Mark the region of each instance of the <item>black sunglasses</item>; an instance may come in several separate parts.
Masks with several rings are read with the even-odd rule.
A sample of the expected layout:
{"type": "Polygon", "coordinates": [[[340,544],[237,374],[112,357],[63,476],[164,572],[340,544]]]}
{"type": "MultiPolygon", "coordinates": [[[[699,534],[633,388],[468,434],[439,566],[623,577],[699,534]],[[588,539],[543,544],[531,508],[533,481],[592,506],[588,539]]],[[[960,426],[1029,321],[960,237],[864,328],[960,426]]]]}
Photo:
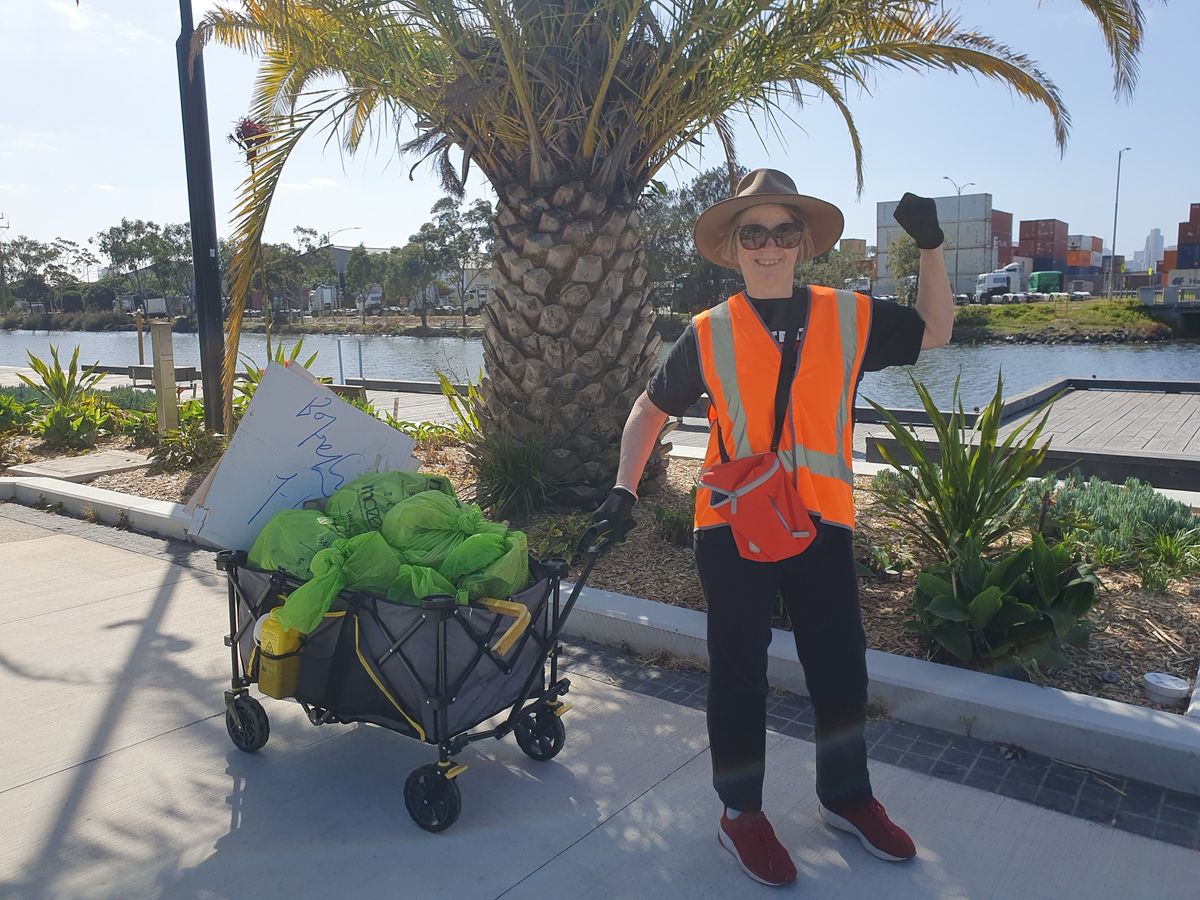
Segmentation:
{"type": "Polygon", "coordinates": [[[737,230],[738,240],[743,248],[749,250],[755,250],[763,248],[767,243],[769,238],[773,238],[776,245],[784,249],[794,249],[800,245],[804,232],[803,224],[796,222],[786,222],[770,230],[761,224],[751,224],[740,226],[737,230]]]}

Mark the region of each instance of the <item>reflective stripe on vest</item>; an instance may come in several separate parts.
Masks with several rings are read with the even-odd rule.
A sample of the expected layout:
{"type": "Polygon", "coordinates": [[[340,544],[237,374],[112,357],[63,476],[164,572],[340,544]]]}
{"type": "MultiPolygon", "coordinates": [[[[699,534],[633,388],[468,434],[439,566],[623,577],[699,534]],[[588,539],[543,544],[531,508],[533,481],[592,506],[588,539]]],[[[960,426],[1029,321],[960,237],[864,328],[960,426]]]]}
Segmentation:
{"type": "MultiPolygon", "coordinates": [[[[831,341],[837,344],[837,356],[819,364],[833,369],[822,374],[821,383],[838,390],[833,413],[833,447],[820,448],[810,445],[817,440],[811,433],[805,438],[796,434],[795,383],[789,397],[784,435],[778,456],[789,473],[806,470],[813,475],[838,480],[853,489],[851,413],[852,397],[870,320],[869,300],[851,292],[817,287],[810,289],[810,324],[815,304],[833,304],[833,322],[828,315],[829,306],[822,306],[817,317],[819,334],[810,327],[804,341],[831,341]]],[[[757,319],[745,295],[737,295],[695,318],[705,379],[718,382],[708,385],[713,403],[709,421],[720,420],[730,458],[741,458],[769,450],[769,446],[755,447],[749,435],[752,430],[743,398],[746,390],[767,391],[767,407],[773,410],[775,379],[767,386],[764,366],[751,367],[757,374],[754,385],[742,384],[736,352],[734,304],[744,304],[757,319]]],[[[712,465],[718,432],[713,428],[705,465],[712,465]]],[[[701,509],[698,503],[696,525],[701,528],[713,523],[699,521],[701,509]]],[[[852,520],[852,508],[835,518],[852,520]]],[[[775,340],[759,322],[764,337],[775,340]]],[[[796,377],[805,366],[803,352],[796,377]]],[[[821,397],[828,409],[830,396],[821,397]]],[[[804,498],[813,506],[817,498],[804,498]]]]}

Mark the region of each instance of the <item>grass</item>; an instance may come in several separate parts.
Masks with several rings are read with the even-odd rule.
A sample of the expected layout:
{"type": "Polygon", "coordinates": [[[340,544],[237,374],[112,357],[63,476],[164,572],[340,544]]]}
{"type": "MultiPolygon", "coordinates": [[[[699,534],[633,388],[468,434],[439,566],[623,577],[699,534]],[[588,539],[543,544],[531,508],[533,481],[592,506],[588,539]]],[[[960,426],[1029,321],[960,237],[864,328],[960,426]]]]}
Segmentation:
{"type": "Polygon", "coordinates": [[[963,341],[998,339],[1013,336],[1048,338],[1104,334],[1119,331],[1134,339],[1163,339],[1176,335],[1172,327],[1157,320],[1135,300],[1091,299],[1087,300],[998,305],[973,305],[956,309],[955,340],[963,341]]]}

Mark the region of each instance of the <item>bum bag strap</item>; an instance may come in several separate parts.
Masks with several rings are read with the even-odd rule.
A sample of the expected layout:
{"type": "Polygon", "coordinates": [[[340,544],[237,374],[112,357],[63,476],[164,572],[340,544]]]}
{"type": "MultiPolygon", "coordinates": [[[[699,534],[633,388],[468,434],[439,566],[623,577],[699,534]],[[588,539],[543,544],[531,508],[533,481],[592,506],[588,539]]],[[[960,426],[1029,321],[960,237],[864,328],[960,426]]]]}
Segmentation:
{"type": "MultiPolygon", "coordinates": [[[[780,367],[776,386],[774,410],[774,427],[771,446],[771,453],[777,453],[782,434],[791,389],[798,363],[798,354],[799,332],[802,325],[798,302],[801,297],[808,299],[808,287],[797,288],[786,308],[786,333],[784,345],[781,349],[780,367]]],[[[718,416],[715,420],[717,432],[719,452],[722,462],[726,463],[730,461],[718,416]]]]}
{"type": "Polygon", "coordinates": [[[798,355],[797,348],[801,323],[798,300],[804,295],[807,299],[808,290],[806,286],[797,290],[788,304],[786,311],[786,338],[781,351],[780,368],[776,388],[774,410],[774,428],[770,452],[777,453],[781,438],[791,389],[798,363],[798,355]]]}

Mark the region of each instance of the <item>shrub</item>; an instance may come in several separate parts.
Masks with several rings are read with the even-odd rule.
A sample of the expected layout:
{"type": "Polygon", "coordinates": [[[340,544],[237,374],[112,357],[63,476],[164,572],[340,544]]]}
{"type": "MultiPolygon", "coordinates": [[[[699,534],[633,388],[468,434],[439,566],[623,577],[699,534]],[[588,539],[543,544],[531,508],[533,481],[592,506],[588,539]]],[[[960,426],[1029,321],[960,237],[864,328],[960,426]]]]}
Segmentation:
{"type": "Polygon", "coordinates": [[[1067,664],[1059,652],[1063,642],[1083,646],[1089,637],[1089,628],[1080,622],[1094,604],[1098,581],[1091,568],[1065,545],[1048,546],[1039,534],[1034,534],[1033,544],[993,562],[982,558],[937,563],[918,574],[912,601],[912,618],[905,627],[929,637],[962,662],[983,667],[996,666],[995,661],[1012,659],[1036,677],[1039,667],[1061,667],[1067,664]]]}
{"type": "Polygon", "coordinates": [[[498,425],[479,433],[465,444],[466,450],[477,476],[474,501],[485,510],[500,517],[525,516],[545,508],[556,493],[556,482],[545,470],[545,444],[535,435],[519,439],[498,425]]]}
{"type": "Polygon", "coordinates": [[[417,446],[434,449],[460,444],[461,442],[456,431],[450,427],[439,423],[427,422],[414,422],[396,419],[390,414],[385,413],[383,418],[386,423],[412,439],[417,446]]]}
{"type": "Polygon", "coordinates": [[[32,421],[34,412],[37,408],[37,402],[24,402],[11,395],[5,394],[0,394],[0,433],[22,432],[32,421]]]}
{"type": "Polygon", "coordinates": [[[655,525],[655,532],[670,543],[681,547],[692,546],[693,540],[693,517],[690,512],[677,510],[658,505],[654,506],[655,525]]]}
{"type": "Polygon", "coordinates": [[[590,516],[579,513],[548,516],[525,530],[531,550],[535,552],[539,558],[556,557],[571,560],[575,555],[578,543],[584,533],[591,524],[590,516]]]}
{"type": "Polygon", "coordinates": [[[203,425],[205,421],[205,412],[202,400],[198,398],[192,398],[185,401],[179,405],[178,422],[180,427],[197,424],[203,425]]]}
{"type": "Polygon", "coordinates": [[[225,450],[226,442],[223,436],[207,431],[202,423],[190,422],[169,431],[158,440],[158,444],[150,454],[151,470],[158,473],[198,469],[216,460],[225,450]]]}
{"type": "Polygon", "coordinates": [[[92,393],[93,389],[103,376],[90,369],[80,372],[78,367],[79,345],[75,347],[68,368],[64,370],[59,360],[57,348],[50,344],[51,363],[46,363],[30,351],[27,355],[31,366],[39,378],[40,384],[21,374],[17,375],[23,383],[38,393],[45,404],[72,409],[92,393]]]}
{"type": "Polygon", "coordinates": [[[134,447],[153,447],[158,443],[157,418],[155,411],[143,411],[131,410],[124,413],[120,421],[119,432],[130,439],[134,447]]]}
{"type": "Polygon", "coordinates": [[[130,329],[132,324],[128,315],[122,312],[89,312],[79,315],[74,324],[83,331],[92,332],[124,331],[130,329]]]}
{"type": "Polygon", "coordinates": [[[893,580],[898,579],[913,566],[913,560],[908,554],[896,551],[893,547],[875,545],[859,532],[855,532],[854,539],[855,560],[859,576],[884,580],[893,580]]]}
{"type": "Polygon", "coordinates": [[[483,399],[479,389],[483,379],[483,372],[479,373],[479,380],[476,384],[468,381],[466,397],[460,394],[444,373],[436,372],[442,394],[447,400],[457,420],[457,424],[453,428],[460,440],[465,442],[478,438],[481,434],[481,425],[477,412],[483,399]]]}
{"type": "Polygon", "coordinates": [[[374,418],[378,418],[378,414],[370,400],[365,398],[349,397],[343,396],[339,398],[351,406],[374,418]]]}
{"type": "Polygon", "coordinates": [[[111,416],[105,404],[93,402],[79,402],[73,406],[57,403],[45,410],[32,426],[32,432],[43,440],[47,446],[53,449],[88,449],[94,446],[100,435],[111,424],[111,416]]]}
{"type": "Polygon", "coordinates": [[[41,392],[24,384],[12,386],[0,386],[0,396],[10,397],[18,401],[27,405],[38,405],[45,401],[41,392]]]}
{"type": "Polygon", "coordinates": [[[884,490],[878,494],[878,504],[907,526],[915,541],[935,557],[949,561],[977,556],[1020,525],[1026,481],[1043,462],[1048,444],[1036,446],[1049,414],[1048,408],[1035,424],[1033,415],[1014,428],[1001,442],[999,433],[1003,401],[1003,381],[998,377],[996,391],[971,428],[966,425],[956,379],[952,396],[952,411],[948,418],[938,409],[925,386],[913,378],[913,385],[930,419],[939,449],[939,463],[929,459],[913,434],[889,411],[869,400],[908,459],[897,458],[883,446],[880,452],[895,474],[882,482],[884,490]]]}
{"type": "Polygon", "coordinates": [[[1165,588],[1169,580],[1200,568],[1200,525],[1188,506],[1165,496],[1146,483],[1130,477],[1122,486],[1094,477],[1085,480],[1078,472],[1072,472],[1059,485],[1050,477],[1029,486],[1024,503],[1024,516],[1031,522],[1044,519],[1042,526],[1047,536],[1080,546],[1094,564],[1132,568],[1138,572],[1145,588],[1157,590],[1165,588]],[[1040,501],[1044,497],[1050,498],[1047,512],[1041,517],[1040,501]]]}
{"type": "Polygon", "coordinates": [[[156,407],[156,397],[153,391],[138,389],[128,386],[121,386],[99,393],[108,403],[122,410],[130,410],[142,412],[154,411],[156,407]]]}

